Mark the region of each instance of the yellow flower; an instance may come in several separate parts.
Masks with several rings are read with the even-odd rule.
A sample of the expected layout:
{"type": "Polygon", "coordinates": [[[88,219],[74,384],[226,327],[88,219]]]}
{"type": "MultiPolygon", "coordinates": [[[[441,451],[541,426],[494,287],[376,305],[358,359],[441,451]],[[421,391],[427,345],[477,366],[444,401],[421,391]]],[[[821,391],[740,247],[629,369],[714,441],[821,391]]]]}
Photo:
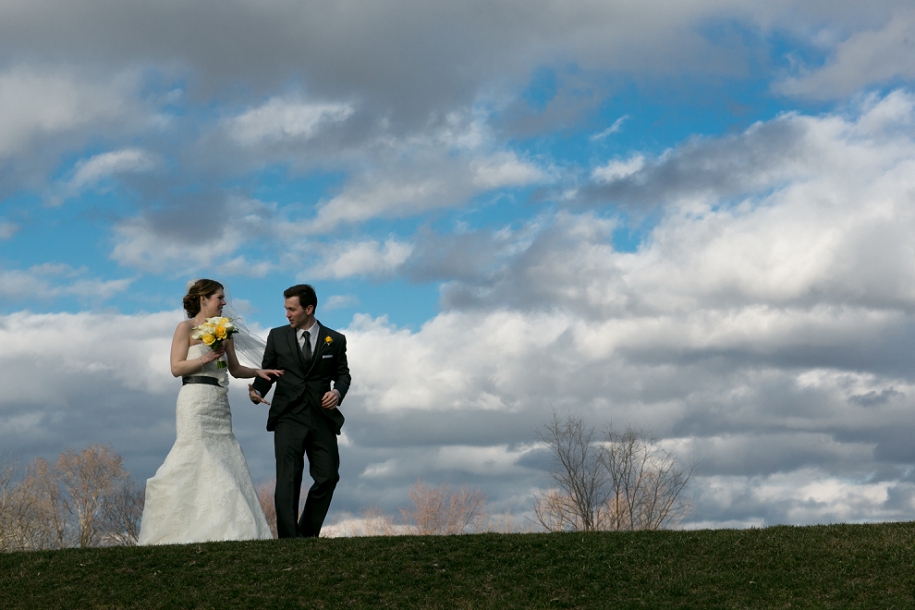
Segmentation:
{"type": "Polygon", "coordinates": [[[221,341],[226,339],[227,335],[226,327],[222,325],[216,327],[215,332],[215,336],[221,341]]]}
{"type": "Polygon", "coordinates": [[[206,332],[201,338],[202,342],[208,346],[214,345],[216,338],[213,334],[207,333],[206,332]]]}
{"type": "Polygon", "coordinates": [[[333,342],[332,338],[330,336],[326,336],[324,341],[327,346],[331,345],[333,342]]]}

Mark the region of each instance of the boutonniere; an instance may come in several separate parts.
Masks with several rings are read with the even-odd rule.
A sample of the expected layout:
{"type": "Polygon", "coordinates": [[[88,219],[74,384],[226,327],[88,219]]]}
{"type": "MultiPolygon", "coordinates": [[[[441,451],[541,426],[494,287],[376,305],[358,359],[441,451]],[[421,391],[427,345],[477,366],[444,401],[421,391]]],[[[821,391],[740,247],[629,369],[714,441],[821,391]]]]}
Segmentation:
{"type": "Polygon", "coordinates": [[[324,340],[326,346],[330,346],[333,342],[333,340],[330,336],[326,336],[324,340]]]}

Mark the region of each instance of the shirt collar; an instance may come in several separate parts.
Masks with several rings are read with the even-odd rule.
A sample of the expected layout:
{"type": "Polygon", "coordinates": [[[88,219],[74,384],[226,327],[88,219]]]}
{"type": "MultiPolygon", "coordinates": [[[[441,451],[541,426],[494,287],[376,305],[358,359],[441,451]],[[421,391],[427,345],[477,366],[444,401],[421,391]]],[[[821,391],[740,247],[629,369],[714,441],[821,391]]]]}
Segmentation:
{"type": "Polygon", "coordinates": [[[312,336],[316,336],[319,331],[320,325],[316,320],[315,323],[308,329],[296,329],[297,337],[301,341],[307,332],[308,333],[307,337],[310,339],[312,336]]]}

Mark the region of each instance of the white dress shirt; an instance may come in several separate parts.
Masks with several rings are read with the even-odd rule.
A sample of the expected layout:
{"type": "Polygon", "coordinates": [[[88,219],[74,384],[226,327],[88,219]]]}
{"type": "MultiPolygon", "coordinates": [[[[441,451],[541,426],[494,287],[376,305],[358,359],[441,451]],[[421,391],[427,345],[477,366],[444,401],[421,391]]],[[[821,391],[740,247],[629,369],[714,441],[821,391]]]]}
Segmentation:
{"type": "Polygon", "coordinates": [[[304,345],[305,337],[308,337],[311,349],[310,352],[314,357],[320,326],[316,321],[309,329],[297,329],[297,337],[300,350],[304,345]]]}

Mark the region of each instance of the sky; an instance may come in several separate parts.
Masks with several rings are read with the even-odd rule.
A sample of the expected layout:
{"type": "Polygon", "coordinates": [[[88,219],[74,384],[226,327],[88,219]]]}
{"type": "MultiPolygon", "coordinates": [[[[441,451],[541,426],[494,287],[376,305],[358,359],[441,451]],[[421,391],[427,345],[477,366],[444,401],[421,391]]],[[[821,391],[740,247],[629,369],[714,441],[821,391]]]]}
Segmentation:
{"type": "MultiPolygon", "coordinates": [[[[915,370],[915,8],[909,0],[640,0],[379,0],[0,0],[0,382],[0,450],[23,463],[94,443],[111,444],[140,482],[153,475],[174,442],[174,403],[180,384],[168,373],[169,346],[187,281],[208,276],[224,283],[247,325],[258,334],[284,324],[282,290],[301,281],[316,286],[319,322],[346,334],[353,384],[344,404],[341,480],[327,521],[340,524],[372,506],[396,516],[415,481],[480,489],[492,514],[510,511],[522,525],[538,490],[549,488],[549,455],[537,441],[537,429],[555,410],[600,426],[637,427],[698,469],[687,493],[694,510],[679,526],[708,529],[915,519],[915,370]]],[[[273,477],[273,452],[264,409],[250,405],[241,379],[230,386],[234,428],[258,484],[273,477]]]]}

